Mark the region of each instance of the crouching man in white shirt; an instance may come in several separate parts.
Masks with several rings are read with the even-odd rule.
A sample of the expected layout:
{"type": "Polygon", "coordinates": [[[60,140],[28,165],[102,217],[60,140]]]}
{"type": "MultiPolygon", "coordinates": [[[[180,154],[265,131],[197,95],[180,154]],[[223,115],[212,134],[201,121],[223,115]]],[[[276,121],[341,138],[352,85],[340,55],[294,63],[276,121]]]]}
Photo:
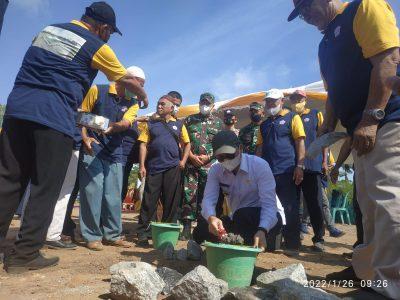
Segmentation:
{"type": "Polygon", "coordinates": [[[220,233],[224,231],[241,235],[246,245],[254,246],[272,251],[276,249],[275,240],[280,233],[284,217],[283,210],[275,192],[275,181],[268,163],[259,157],[242,153],[242,146],[236,134],[231,131],[222,131],[216,134],[212,142],[215,157],[218,161],[209,170],[202,206],[201,216],[193,233],[193,239],[200,245],[204,240],[216,242],[220,233]],[[227,195],[230,214],[229,218],[218,218],[216,211],[220,189],[227,195]]]}

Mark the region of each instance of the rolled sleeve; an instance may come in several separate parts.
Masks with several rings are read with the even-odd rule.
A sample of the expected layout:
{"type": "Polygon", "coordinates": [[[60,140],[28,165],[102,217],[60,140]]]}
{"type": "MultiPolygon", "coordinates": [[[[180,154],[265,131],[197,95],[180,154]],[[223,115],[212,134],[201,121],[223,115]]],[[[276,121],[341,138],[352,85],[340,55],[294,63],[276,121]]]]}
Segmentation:
{"type": "Polygon", "coordinates": [[[259,199],[261,207],[260,220],[259,227],[265,228],[269,232],[276,224],[278,220],[277,217],[277,198],[275,190],[276,186],[275,180],[269,165],[266,161],[260,159],[258,166],[257,175],[257,182],[259,194],[259,199]]]}
{"type": "Polygon", "coordinates": [[[150,135],[148,126],[147,122],[142,122],[138,124],[139,135],[138,140],[139,141],[145,143],[149,143],[150,139],[150,135]]]}
{"type": "Polygon", "coordinates": [[[361,3],[357,11],[353,24],[354,33],[358,43],[362,49],[363,55],[366,59],[372,57],[384,51],[395,47],[399,47],[399,31],[396,23],[396,19],[392,9],[386,1],[382,0],[363,0],[361,3]]]}
{"type": "Polygon", "coordinates": [[[117,81],[126,75],[127,71],[120,62],[116,56],[113,50],[106,44],[105,44],[96,52],[92,59],[92,67],[99,70],[104,73],[109,81],[117,81]]]}
{"type": "Polygon", "coordinates": [[[210,169],[208,175],[203,197],[202,204],[202,209],[201,214],[207,221],[210,216],[216,216],[216,206],[218,201],[220,188],[220,184],[218,176],[219,170],[220,165],[213,165],[210,169]]]}
{"type": "Polygon", "coordinates": [[[291,127],[292,131],[292,135],[293,139],[305,138],[306,136],[303,123],[299,115],[295,115],[292,120],[292,124],[291,127]]]}
{"type": "Polygon", "coordinates": [[[124,113],[123,119],[129,121],[131,125],[131,127],[136,118],[138,110],[139,110],[139,105],[137,104],[133,105],[124,113]]]}

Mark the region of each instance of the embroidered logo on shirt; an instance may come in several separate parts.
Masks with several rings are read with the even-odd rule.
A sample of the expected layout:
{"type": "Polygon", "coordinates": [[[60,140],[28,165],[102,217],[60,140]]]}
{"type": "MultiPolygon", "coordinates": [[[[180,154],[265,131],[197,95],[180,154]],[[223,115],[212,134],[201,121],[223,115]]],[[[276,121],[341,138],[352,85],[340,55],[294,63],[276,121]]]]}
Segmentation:
{"type": "Polygon", "coordinates": [[[171,127],[175,130],[179,129],[176,127],[178,126],[173,125],[175,126],[171,127]]]}
{"type": "Polygon", "coordinates": [[[125,106],[121,108],[122,113],[123,112],[125,112],[129,109],[125,106]]]}
{"type": "Polygon", "coordinates": [[[338,26],[334,31],[335,38],[337,38],[340,34],[341,30],[341,26],[338,26]]]}
{"type": "Polygon", "coordinates": [[[304,122],[309,122],[310,120],[308,117],[304,119],[304,122]]]}
{"type": "Polygon", "coordinates": [[[283,125],[287,122],[285,120],[281,120],[279,123],[281,125],[283,125]]]}

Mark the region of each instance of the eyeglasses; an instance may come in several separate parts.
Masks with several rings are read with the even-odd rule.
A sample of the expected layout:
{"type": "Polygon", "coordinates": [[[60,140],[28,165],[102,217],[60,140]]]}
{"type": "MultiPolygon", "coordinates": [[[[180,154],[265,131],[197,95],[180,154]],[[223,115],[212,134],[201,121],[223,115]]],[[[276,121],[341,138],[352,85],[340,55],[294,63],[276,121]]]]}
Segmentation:
{"type": "Polygon", "coordinates": [[[236,154],[234,153],[232,154],[220,154],[216,156],[217,161],[221,163],[222,162],[226,160],[231,160],[235,158],[236,154]]]}

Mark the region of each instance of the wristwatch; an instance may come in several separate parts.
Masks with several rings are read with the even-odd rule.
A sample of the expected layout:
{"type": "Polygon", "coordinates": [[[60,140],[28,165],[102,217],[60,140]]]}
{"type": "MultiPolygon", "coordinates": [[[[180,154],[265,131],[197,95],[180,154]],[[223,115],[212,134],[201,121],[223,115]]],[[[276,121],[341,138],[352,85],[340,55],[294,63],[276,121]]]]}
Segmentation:
{"type": "Polygon", "coordinates": [[[374,120],[379,121],[383,120],[385,116],[385,111],[381,109],[365,109],[363,113],[368,116],[371,116],[374,120]]]}
{"type": "Polygon", "coordinates": [[[305,165],[303,164],[297,164],[296,167],[301,168],[299,169],[305,170],[305,165]]]}

